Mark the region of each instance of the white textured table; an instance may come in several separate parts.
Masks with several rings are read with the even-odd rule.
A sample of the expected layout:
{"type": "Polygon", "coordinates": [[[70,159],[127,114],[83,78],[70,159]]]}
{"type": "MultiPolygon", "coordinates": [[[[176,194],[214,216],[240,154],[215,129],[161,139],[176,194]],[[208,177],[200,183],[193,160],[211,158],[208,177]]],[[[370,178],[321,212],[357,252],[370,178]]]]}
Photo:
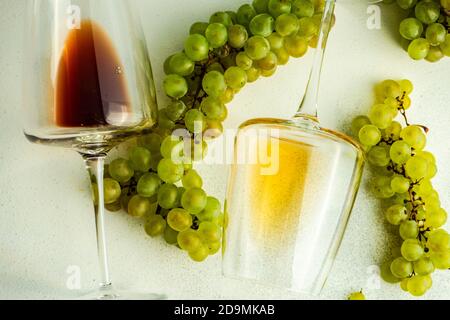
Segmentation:
{"type": "MultiPolygon", "coordinates": [[[[0,240],[0,298],[70,298],[80,295],[78,291],[69,291],[66,287],[71,265],[80,269],[82,290],[94,289],[97,270],[93,217],[86,174],[81,160],[75,152],[32,145],[23,138],[20,121],[22,97],[21,85],[23,76],[21,67],[23,59],[22,32],[26,0],[0,0],[0,240]]],[[[402,13],[382,7],[382,29],[370,30],[366,27],[368,5],[362,0],[340,0],[337,6],[337,23],[331,37],[324,74],[320,117],[325,126],[342,130],[354,115],[367,111],[373,101],[372,87],[375,82],[387,78],[410,78],[416,86],[410,118],[431,128],[428,147],[437,157],[440,171],[434,183],[441,195],[443,206],[450,210],[450,172],[447,168],[450,160],[449,138],[450,58],[436,64],[412,61],[399,49],[396,28],[402,13]]],[[[152,240],[145,235],[140,224],[122,213],[107,216],[112,275],[117,286],[167,293],[173,299],[218,298],[264,298],[271,299],[296,298],[307,299],[311,297],[226,279],[221,276],[219,255],[202,264],[195,264],[175,248],[167,246],[163,240],[152,240]]],[[[397,287],[378,282],[378,278],[373,276],[373,266],[381,262],[389,249],[389,235],[377,202],[369,195],[363,183],[338,257],[321,297],[325,299],[343,299],[349,292],[363,288],[370,299],[404,299],[411,298],[397,287]]],[[[140,0],[141,8],[161,104],[166,102],[161,93],[162,63],[166,56],[179,49],[192,21],[207,19],[214,11],[236,9],[244,0],[213,1],[209,0],[140,0]]],[[[226,128],[235,128],[244,120],[255,117],[289,117],[295,111],[306,81],[308,58],[293,60],[271,77],[248,86],[230,105],[230,116],[226,123],[226,128]]],[[[206,190],[223,199],[227,174],[225,167],[204,166],[200,169],[205,177],[206,190]]],[[[450,299],[450,272],[436,272],[434,284],[426,299],[450,299]]]]}

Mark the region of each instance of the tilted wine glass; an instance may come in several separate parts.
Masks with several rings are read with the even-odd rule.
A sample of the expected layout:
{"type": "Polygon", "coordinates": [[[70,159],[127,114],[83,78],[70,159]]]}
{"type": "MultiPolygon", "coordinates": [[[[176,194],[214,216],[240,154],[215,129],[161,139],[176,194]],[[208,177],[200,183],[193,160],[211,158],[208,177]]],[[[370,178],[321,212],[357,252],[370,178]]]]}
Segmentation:
{"type": "Polygon", "coordinates": [[[226,211],[229,223],[224,234],[224,248],[223,271],[225,276],[255,280],[261,283],[318,295],[323,286],[337,252],[359,187],[364,161],[363,151],[357,143],[343,134],[322,128],[317,119],[320,77],[327,39],[332,23],[335,0],[327,0],[323,16],[316,50],[307,90],[297,113],[291,120],[271,119],[256,119],[248,121],[241,126],[237,135],[235,147],[235,162],[232,168],[228,186],[226,211]]]}
{"type": "Polygon", "coordinates": [[[33,0],[28,2],[29,12],[27,19],[27,57],[24,71],[27,75],[25,83],[24,98],[24,133],[31,142],[73,149],[82,155],[92,179],[96,184],[95,216],[98,254],[100,267],[100,291],[88,296],[92,298],[107,299],[116,298],[157,299],[163,297],[155,294],[135,294],[116,291],[112,286],[108,268],[104,215],[104,189],[103,182],[104,160],[108,152],[119,143],[127,138],[138,134],[154,125],[157,111],[155,91],[150,61],[143,32],[133,2],[121,0],[33,0]]]}

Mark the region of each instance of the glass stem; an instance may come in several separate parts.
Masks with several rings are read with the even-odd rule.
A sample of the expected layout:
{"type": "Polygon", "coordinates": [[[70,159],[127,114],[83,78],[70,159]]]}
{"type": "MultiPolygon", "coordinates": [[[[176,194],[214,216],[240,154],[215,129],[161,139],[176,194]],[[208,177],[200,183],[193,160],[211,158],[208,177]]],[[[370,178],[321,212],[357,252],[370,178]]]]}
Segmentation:
{"type": "Polygon", "coordinates": [[[111,282],[109,272],[107,253],[105,230],[105,224],[104,217],[105,213],[104,200],[104,188],[103,184],[104,174],[104,167],[105,155],[97,155],[93,156],[89,155],[83,155],[90,177],[94,178],[97,184],[97,190],[93,190],[97,193],[97,203],[94,202],[95,212],[96,235],[98,256],[100,271],[100,289],[107,289],[111,287],[111,282]]]}
{"type": "Polygon", "coordinates": [[[305,94],[298,110],[294,118],[301,117],[311,118],[317,122],[318,108],[318,104],[321,74],[326,46],[330,29],[332,24],[335,5],[335,0],[326,0],[324,11],[318,38],[317,47],[314,54],[313,63],[308,82],[305,94]]]}

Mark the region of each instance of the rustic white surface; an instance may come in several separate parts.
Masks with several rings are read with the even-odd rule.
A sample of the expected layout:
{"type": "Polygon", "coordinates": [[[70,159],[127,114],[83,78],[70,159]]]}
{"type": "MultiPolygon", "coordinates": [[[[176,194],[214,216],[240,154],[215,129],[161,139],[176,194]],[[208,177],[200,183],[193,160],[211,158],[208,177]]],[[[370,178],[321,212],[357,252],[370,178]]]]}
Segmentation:
{"type": "MultiPolygon", "coordinates": [[[[0,0],[0,255],[0,298],[50,299],[75,297],[94,288],[97,271],[93,216],[86,175],[82,162],[74,152],[28,144],[23,136],[20,124],[22,96],[26,94],[21,91],[22,69],[24,9],[27,0],[0,0]],[[80,269],[82,290],[68,290],[66,285],[71,266],[80,269]]],[[[362,0],[340,0],[336,7],[337,23],[330,40],[324,73],[320,116],[323,124],[330,128],[344,130],[353,115],[367,111],[373,101],[371,90],[374,82],[388,78],[410,78],[416,86],[410,118],[431,128],[428,147],[437,156],[440,172],[434,183],[441,194],[443,206],[450,209],[450,172],[447,168],[450,158],[449,140],[450,58],[436,64],[411,61],[399,47],[396,27],[402,14],[393,8],[381,7],[381,30],[369,30],[366,25],[368,4],[362,0]]],[[[167,246],[163,240],[152,240],[145,235],[140,224],[122,214],[107,216],[112,275],[117,286],[165,293],[174,299],[235,298],[254,299],[308,299],[312,297],[222,278],[220,257],[215,257],[202,264],[195,264],[177,249],[167,246]]],[[[406,299],[411,298],[397,287],[378,282],[378,278],[373,276],[374,266],[382,261],[390,249],[389,242],[390,236],[377,203],[367,192],[363,183],[340,251],[321,298],[326,299],[344,299],[349,292],[364,288],[369,299],[406,299]]],[[[218,10],[236,9],[244,0],[140,0],[141,10],[161,103],[166,102],[161,93],[162,63],[165,57],[179,49],[192,22],[205,19],[218,10]]],[[[243,90],[230,105],[230,115],[225,127],[235,128],[246,119],[265,116],[288,118],[295,111],[306,81],[309,56],[292,62],[280,69],[274,77],[261,80],[243,90]]],[[[205,177],[207,191],[223,199],[227,174],[225,167],[203,166],[201,170],[205,177]]],[[[434,277],[434,285],[425,299],[450,299],[450,272],[437,272],[434,277]]]]}

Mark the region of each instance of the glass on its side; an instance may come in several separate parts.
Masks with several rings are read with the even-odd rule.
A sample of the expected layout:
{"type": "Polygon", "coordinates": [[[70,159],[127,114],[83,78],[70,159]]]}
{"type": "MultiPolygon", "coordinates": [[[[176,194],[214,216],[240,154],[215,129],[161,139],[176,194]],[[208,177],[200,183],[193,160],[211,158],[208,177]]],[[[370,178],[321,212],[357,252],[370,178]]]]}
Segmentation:
{"type": "Polygon", "coordinates": [[[317,111],[320,77],[325,49],[334,10],[335,0],[327,0],[309,82],[305,95],[298,112],[292,120],[268,119],[257,119],[248,121],[241,126],[236,138],[234,162],[228,187],[226,212],[229,221],[224,233],[223,273],[227,277],[253,280],[267,285],[287,288],[296,291],[312,294],[319,294],[326,280],[342,239],[360,183],[364,162],[364,151],[355,141],[343,134],[322,128],[317,119],[317,111]]]}

